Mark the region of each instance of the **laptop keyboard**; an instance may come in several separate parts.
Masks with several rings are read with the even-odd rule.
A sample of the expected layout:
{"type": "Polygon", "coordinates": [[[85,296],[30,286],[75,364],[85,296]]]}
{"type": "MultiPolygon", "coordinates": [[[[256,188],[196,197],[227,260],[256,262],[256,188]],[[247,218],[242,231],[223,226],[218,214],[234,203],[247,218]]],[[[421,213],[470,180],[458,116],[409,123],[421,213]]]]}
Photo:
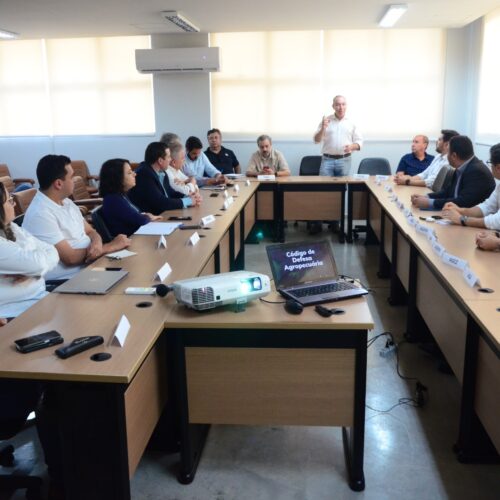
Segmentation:
{"type": "Polygon", "coordinates": [[[320,295],[347,290],[355,289],[359,287],[352,283],[342,281],[323,285],[315,286],[293,290],[293,295],[298,297],[302,297],[320,295]]]}

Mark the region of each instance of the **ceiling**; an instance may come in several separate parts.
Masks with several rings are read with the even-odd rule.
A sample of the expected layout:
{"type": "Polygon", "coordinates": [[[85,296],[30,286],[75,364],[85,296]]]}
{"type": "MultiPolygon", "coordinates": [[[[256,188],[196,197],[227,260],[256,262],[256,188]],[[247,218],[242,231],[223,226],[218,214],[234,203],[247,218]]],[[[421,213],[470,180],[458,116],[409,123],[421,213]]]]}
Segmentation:
{"type": "MultiPolygon", "coordinates": [[[[22,39],[151,34],[149,33],[176,33],[182,31],[161,17],[160,12],[167,10],[178,10],[204,32],[340,29],[364,29],[375,28],[390,1],[380,0],[317,0],[308,5],[288,0],[231,0],[45,0],[0,0],[0,28],[20,33],[22,39]]],[[[461,27],[469,23],[500,6],[500,0],[414,0],[407,3],[410,8],[398,24],[397,28],[434,28],[461,27]]]]}

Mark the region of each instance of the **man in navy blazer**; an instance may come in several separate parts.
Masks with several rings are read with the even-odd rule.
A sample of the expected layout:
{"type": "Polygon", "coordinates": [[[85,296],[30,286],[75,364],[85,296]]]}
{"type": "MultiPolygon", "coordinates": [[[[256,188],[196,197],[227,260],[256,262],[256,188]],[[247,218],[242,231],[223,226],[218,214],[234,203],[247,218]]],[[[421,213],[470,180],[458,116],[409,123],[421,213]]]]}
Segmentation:
{"type": "Polygon", "coordinates": [[[491,172],[482,161],[475,157],[472,142],[468,137],[459,135],[452,138],[449,143],[448,162],[455,170],[451,183],[444,190],[426,195],[412,195],[411,200],[413,205],[422,209],[441,210],[446,203],[451,202],[460,207],[472,207],[480,203],[488,197],[496,187],[495,181],[491,172]]]}
{"type": "Polygon", "coordinates": [[[142,211],[158,215],[167,210],[171,210],[185,208],[191,206],[198,206],[201,202],[201,196],[198,194],[185,198],[182,194],[175,191],[170,187],[168,177],[165,172],[170,163],[170,152],[166,144],[162,142],[153,142],[148,145],[145,152],[145,161],[143,161],[136,171],[136,185],[128,192],[128,196],[132,202],[142,211]]]}

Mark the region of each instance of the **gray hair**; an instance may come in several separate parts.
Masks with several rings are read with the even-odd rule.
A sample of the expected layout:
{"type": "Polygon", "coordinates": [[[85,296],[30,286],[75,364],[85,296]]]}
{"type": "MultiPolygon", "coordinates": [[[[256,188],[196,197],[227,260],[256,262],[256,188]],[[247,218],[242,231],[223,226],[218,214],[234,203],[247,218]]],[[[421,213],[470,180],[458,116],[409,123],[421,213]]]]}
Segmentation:
{"type": "Polygon", "coordinates": [[[257,145],[258,145],[262,142],[266,140],[270,140],[269,141],[272,145],[272,139],[269,135],[263,134],[264,135],[260,135],[257,139],[257,145]]]}
{"type": "Polygon", "coordinates": [[[172,158],[177,159],[183,150],[185,149],[183,145],[179,142],[174,141],[169,148],[170,149],[170,153],[172,158]]]}

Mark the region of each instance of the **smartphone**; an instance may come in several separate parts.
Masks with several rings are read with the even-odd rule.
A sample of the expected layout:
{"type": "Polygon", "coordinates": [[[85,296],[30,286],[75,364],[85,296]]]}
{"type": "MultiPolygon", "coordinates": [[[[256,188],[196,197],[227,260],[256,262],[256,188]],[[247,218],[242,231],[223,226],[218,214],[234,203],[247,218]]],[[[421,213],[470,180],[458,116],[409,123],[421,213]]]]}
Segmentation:
{"type": "Polygon", "coordinates": [[[192,217],[190,216],[171,216],[167,219],[169,220],[178,221],[191,221],[192,219],[192,217]]]}
{"type": "Polygon", "coordinates": [[[182,230],[197,229],[201,229],[201,227],[198,223],[198,225],[191,225],[181,224],[181,225],[177,227],[182,230]]]}
{"type": "Polygon", "coordinates": [[[64,339],[57,331],[53,330],[52,331],[46,332],[28,337],[20,339],[14,341],[17,350],[22,353],[27,353],[62,343],[64,339]]]}
{"type": "Polygon", "coordinates": [[[218,193],[212,193],[211,192],[210,197],[218,197],[218,193]]]}
{"type": "Polygon", "coordinates": [[[123,269],[120,267],[105,267],[105,270],[108,271],[120,271],[123,269]]]}

